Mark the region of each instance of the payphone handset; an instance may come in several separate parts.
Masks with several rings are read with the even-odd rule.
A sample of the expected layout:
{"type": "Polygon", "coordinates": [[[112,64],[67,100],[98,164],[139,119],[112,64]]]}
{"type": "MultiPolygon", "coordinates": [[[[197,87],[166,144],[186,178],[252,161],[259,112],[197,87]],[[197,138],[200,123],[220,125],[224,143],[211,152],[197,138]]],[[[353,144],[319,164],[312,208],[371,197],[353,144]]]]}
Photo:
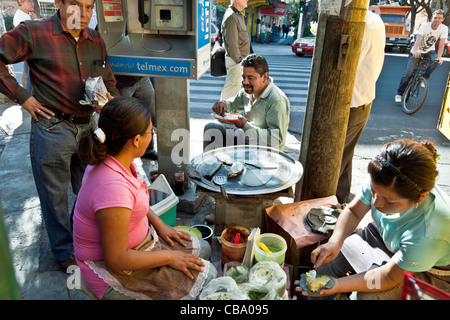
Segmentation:
{"type": "Polygon", "coordinates": [[[138,0],[138,19],[141,24],[141,27],[144,28],[144,25],[149,22],[149,18],[147,14],[145,14],[144,5],[144,0],[138,0]]]}

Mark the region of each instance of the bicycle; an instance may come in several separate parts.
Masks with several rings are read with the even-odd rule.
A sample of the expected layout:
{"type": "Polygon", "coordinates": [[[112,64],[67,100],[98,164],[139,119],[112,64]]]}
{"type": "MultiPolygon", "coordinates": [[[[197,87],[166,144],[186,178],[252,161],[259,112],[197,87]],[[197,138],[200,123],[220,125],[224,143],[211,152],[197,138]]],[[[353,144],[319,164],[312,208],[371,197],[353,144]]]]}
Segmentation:
{"type": "Polygon", "coordinates": [[[407,85],[402,97],[402,109],[406,114],[411,115],[417,112],[423,105],[427,97],[428,91],[428,82],[426,78],[422,76],[422,71],[426,70],[430,64],[438,63],[436,61],[432,61],[428,58],[420,56],[415,70],[407,85]]]}

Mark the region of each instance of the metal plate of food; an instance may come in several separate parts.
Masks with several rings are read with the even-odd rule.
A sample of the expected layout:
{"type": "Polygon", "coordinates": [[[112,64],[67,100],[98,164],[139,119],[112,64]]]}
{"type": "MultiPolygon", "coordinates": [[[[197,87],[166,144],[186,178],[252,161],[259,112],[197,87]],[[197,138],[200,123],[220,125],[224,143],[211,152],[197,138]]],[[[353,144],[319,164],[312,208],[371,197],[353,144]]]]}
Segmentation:
{"type": "Polygon", "coordinates": [[[239,145],[215,149],[204,153],[192,159],[186,168],[186,175],[197,185],[211,191],[220,192],[220,187],[213,183],[213,177],[216,175],[226,175],[228,179],[225,186],[227,194],[240,195],[255,195],[272,193],[287,189],[299,181],[303,173],[303,168],[300,163],[284,152],[274,148],[252,145],[239,145]]]}

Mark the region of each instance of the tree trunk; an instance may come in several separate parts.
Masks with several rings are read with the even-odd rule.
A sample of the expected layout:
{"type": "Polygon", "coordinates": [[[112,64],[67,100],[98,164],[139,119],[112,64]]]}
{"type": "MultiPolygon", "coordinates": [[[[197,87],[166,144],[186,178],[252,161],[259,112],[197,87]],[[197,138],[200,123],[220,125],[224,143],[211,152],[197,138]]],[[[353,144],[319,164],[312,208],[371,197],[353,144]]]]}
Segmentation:
{"type": "Polygon", "coordinates": [[[369,0],[354,0],[349,5],[345,6],[346,1],[322,0],[319,9],[319,23],[310,81],[300,154],[300,161],[305,169],[302,179],[296,184],[295,201],[311,199],[335,195],[338,181],[352,94],[365,24],[365,19],[369,0]],[[340,56],[347,59],[339,59],[340,56]],[[346,42],[348,46],[346,52],[346,42]]]}

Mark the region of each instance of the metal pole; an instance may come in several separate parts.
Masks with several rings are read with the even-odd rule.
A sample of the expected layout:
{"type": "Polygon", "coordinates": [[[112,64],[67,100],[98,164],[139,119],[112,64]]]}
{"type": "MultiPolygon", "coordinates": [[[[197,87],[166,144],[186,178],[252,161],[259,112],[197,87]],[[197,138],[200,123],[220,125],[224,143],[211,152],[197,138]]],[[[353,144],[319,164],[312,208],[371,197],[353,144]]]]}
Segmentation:
{"type": "Polygon", "coordinates": [[[301,32],[302,28],[303,18],[303,13],[302,11],[299,15],[298,31],[297,32],[297,39],[300,39],[302,36],[301,32]]]}

